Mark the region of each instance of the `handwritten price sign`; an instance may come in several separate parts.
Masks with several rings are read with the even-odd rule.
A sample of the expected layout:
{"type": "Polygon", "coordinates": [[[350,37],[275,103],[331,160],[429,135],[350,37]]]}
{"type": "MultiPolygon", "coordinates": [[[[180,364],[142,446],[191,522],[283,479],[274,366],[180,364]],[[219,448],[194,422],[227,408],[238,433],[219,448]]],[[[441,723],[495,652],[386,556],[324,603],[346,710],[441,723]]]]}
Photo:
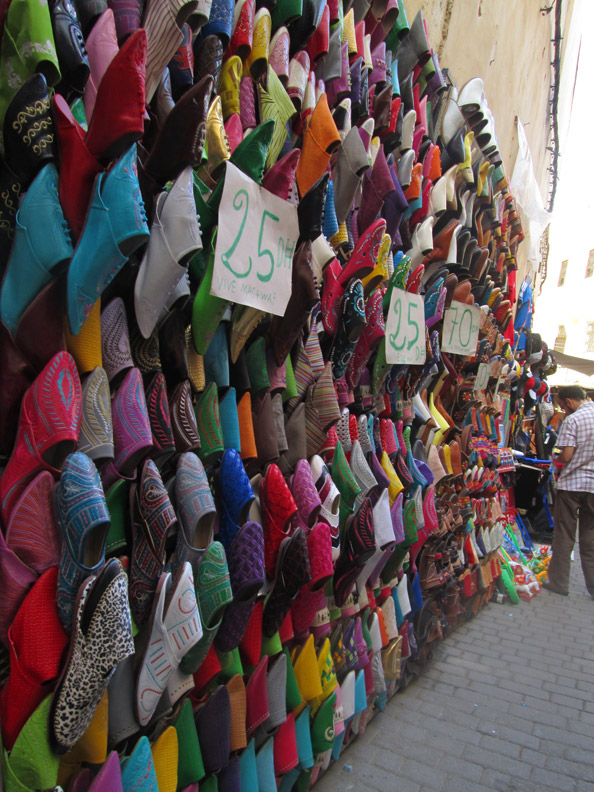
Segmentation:
{"type": "Polygon", "coordinates": [[[257,184],[231,163],[227,163],[225,181],[220,207],[211,294],[238,303],[251,306],[276,315],[283,316],[291,294],[292,260],[299,234],[296,207],[281,199],[257,184]]]}
{"type": "Polygon", "coordinates": [[[480,322],[480,308],[456,301],[452,301],[450,308],[445,311],[442,339],[442,349],[446,352],[468,356],[476,354],[480,322]]]}
{"type": "Polygon", "coordinates": [[[392,292],[386,326],[386,361],[391,364],[413,364],[422,365],[426,358],[424,307],[423,298],[419,295],[411,294],[395,287],[392,292]]]}
{"type": "Polygon", "coordinates": [[[485,363],[481,363],[478,369],[477,374],[473,388],[476,391],[484,391],[488,384],[490,377],[490,365],[485,363]]]}

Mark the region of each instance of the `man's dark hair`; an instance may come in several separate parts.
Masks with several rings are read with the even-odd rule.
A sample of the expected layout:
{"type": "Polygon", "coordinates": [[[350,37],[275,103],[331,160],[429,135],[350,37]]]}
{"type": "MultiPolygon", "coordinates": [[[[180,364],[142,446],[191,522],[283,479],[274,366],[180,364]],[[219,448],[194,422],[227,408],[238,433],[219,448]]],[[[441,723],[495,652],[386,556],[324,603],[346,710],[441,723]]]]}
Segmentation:
{"type": "Polygon", "coordinates": [[[571,385],[565,386],[559,388],[558,394],[559,398],[564,400],[569,399],[580,401],[584,401],[586,398],[586,394],[583,388],[579,386],[575,385],[571,385]]]}

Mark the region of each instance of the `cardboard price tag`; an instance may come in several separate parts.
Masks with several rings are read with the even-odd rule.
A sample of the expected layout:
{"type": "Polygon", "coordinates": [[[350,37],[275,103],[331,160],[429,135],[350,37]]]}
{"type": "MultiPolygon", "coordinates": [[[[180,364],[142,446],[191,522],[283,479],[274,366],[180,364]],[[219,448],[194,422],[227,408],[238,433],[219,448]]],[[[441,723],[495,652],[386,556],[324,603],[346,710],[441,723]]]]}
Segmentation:
{"type": "Polygon", "coordinates": [[[488,384],[490,376],[490,365],[486,363],[481,363],[478,369],[477,374],[473,388],[476,391],[484,391],[488,384]]]}
{"type": "Polygon", "coordinates": [[[472,356],[476,353],[480,322],[480,308],[456,301],[452,301],[450,308],[445,311],[441,347],[444,351],[465,356],[472,356]]]}
{"type": "Polygon", "coordinates": [[[297,212],[296,207],[261,187],[231,163],[227,163],[224,187],[220,206],[211,294],[238,303],[256,308],[277,315],[283,315],[291,294],[292,262],[299,234],[297,212]]]}
{"type": "Polygon", "coordinates": [[[426,357],[424,302],[420,295],[411,294],[395,287],[392,291],[385,332],[386,340],[386,361],[391,364],[413,364],[420,365],[424,364],[426,357]]]}

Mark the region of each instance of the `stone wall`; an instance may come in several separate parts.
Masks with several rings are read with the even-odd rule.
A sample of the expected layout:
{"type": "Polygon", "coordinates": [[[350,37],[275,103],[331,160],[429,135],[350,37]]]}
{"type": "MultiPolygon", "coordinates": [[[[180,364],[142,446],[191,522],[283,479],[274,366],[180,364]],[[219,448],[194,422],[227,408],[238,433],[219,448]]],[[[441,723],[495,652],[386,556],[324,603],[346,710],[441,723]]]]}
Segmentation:
{"type": "MultiPolygon", "coordinates": [[[[541,8],[550,6],[554,0],[517,0],[511,3],[500,0],[406,0],[407,14],[411,22],[418,10],[422,10],[427,23],[431,44],[438,53],[442,66],[448,67],[459,89],[471,78],[478,76],[484,78],[487,101],[495,117],[497,137],[506,172],[511,179],[518,148],[515,119],[518,115],[525,127],[533,158],[535,173],[545,204],[548,196],[550,155],[547,149],[550,125],[548,108],[551,73],[551,39],[554,34],[554,9],[548,14],[542,13],[541,8]]],[[[563,0],[563,29],[567,30],[571,20],[574,0],[563,0]]],[[[528,246],[524,243],[520,248],[519,261],[520,267],[519,278],[525,272],[528,246]]]]}

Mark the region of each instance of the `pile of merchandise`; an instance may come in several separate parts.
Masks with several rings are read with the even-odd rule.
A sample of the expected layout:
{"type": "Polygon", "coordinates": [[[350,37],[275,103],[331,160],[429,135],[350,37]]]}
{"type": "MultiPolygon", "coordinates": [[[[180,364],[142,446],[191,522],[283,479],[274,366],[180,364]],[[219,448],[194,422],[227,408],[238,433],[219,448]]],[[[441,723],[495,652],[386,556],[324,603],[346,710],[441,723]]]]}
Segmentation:
{"type": "Polygon", "coordinates": [[[409,25],[403,0],[237,0],[50,0],[13,0],[0,5],[0,120],[4,137],[0,170],[0,394],[0,450],[7,462],[0,478],[1,670],[0,716],[5,790],[182,790],[286,792],[309,788],[392,695],[419,673],[439,641],[493,598],[512,551],[500,551],[513,510],[514,457],[508,445],[516,408],[508,389],[523,376],[513,354],[516,253],[524,234],[499,156],[494,124],[479,77],[458,90],[431,48],[421,13],[409,25]]]}

